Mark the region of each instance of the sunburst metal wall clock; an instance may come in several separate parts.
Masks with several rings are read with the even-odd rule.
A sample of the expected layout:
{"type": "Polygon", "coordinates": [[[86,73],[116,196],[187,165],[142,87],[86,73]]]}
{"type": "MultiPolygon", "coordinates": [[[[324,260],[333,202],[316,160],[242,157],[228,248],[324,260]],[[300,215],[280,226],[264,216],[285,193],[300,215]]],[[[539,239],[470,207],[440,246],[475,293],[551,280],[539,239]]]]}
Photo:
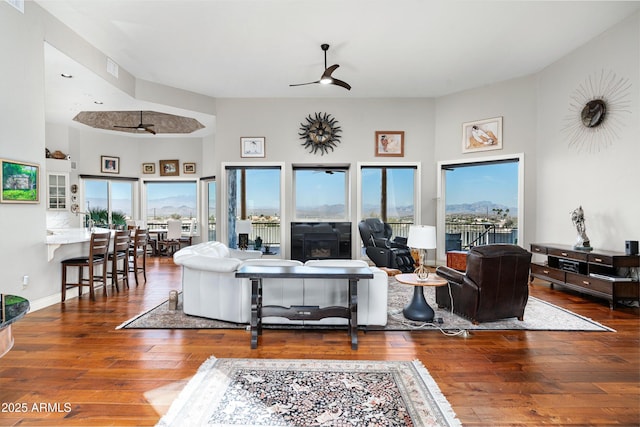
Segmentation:
{"type": "Polygon", "coordinates": [[[569,114],[566,119],[566,124],[563,130],[568,134],[570,147],[588,151],[599,150],[612,144],[613,140],[618,138],[618,131],[624,126],[623,113],[630,113],[631,102],[629,98],[631,85],[629,79],[615,76],[617,75],[610,71],[606,74],[604,70],[602,72],[589,76],[573,93],[570,97],[569,114]]]}
{"type": "Polygon", "coordinates": [[[341,126],[337,126],[338,121],[331,117],[331,115],[326,113],[315,113],[315,117],[310,114],[306,119],[306,122],[301,123],[299,135],[303,141],[302,145],[309,150],[309,152],[315,154],[319,153],[322,155],[329,152],[329,150],[334,151],[334,149],[340,141],[341,126]]]}

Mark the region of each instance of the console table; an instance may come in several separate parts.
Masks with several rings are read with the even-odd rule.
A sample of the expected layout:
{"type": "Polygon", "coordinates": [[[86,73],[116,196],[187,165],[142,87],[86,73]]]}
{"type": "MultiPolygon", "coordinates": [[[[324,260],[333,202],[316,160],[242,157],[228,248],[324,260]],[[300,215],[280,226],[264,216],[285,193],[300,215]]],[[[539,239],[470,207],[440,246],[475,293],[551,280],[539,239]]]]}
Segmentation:
{"type": "Polygon", "coordinates": [[[640,301],[640,283],[636,280],[620,275],[620,269],[640,267],[640,255],[628,255],[624,253],[599,250],[587,251],[575,249],[571,246],[555,244],[531,244],[531,253],[536,254],[541,254],[547,257],[545,262],[532,262],[530,275],[532,281],[534,277],[550,282],[552,289],[554,284],[562,285],[573,290],[609,300],[612,310],[618,300],[627,300],[640,301]]]}
{"type": "Polygon", "coordinates": [[[318,320],[329,317],[348,318],[348,331],[351,341],[351,346],[354,350],[358,348],[357,335],[357,282],[361,279],[371,279],[375,276],[368,267],[319,267],[297,266],[254,266],[248,265],[240,267],[236,273],[237,278],[250,278],[252,287],[251,306],[251,349],[257,348],[258,342],[258,336],[262,334],[262,317],[274,316],[286,318],[292,320],[318,320]],[[274,306],[262,306],[262,280],[267,278],[326,279],[344,279],[349,288],[349,298],[348,305],[344,307],[340,306],[323,307],[313,306],[294,306],[290,307],[274,306]]]}

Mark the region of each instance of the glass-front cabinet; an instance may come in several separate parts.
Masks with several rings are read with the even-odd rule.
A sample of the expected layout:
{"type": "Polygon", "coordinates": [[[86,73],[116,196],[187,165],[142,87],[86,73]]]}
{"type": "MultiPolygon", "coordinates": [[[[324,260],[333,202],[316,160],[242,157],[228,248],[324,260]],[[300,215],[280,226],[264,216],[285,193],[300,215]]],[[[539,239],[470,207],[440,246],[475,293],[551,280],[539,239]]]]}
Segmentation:
{"type": "Polygon", "coordinates": [[[48,184],[47,187],[47,208],[53,210],[64,210],[68,209],[69,203],[68,195],[69,187],[69,175],[66,173],[52,172],[47,175],[48,184]]]}

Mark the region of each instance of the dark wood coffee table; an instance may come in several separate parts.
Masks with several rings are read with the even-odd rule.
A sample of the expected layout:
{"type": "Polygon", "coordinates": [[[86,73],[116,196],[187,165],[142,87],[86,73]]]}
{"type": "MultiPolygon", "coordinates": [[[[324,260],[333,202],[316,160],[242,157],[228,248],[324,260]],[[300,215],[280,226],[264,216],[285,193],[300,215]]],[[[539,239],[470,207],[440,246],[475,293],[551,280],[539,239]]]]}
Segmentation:
{"type": "Polygon", "coordinates": [[[357,282],[361,279],[370,279],[374,277],[372,271],[366,267],[319,267],[297,266],[253,266],[249,265],[240,267],[236,273],[236,278],[250,278],[252,286],[251,307],[251,348],[258,348],[258,336],[262,334],[262,318],[270,316],[283,317],[292,320],[318,320],[330,317],[348,318],[348,332],[351,339],[351,346],[354,350],[358,348],[357,337],[357,282]],[[320,307],[316,306],[294,306],[290,307],[274,306],[262,306],[262,279],[270,279],[277,278],[285,279],[289,278],[304,279],[344,279],[349,288],[349,300],[347,306],[320,307]]]}

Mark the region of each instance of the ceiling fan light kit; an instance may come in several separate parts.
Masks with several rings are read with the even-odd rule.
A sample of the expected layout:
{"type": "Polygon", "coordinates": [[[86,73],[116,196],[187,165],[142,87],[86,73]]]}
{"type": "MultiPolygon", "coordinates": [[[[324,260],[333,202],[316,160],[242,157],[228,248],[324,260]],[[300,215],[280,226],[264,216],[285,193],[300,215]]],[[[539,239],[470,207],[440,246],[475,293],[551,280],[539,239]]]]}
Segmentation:
{"type": "Polygon", "coordinates": [[[350,91],[351,87],[348,83],[341,80],[332,77],[332,73],[339,67],[339,64],[335,64],[327,68],[327,50],[331,47],[327,44],[322,44],[321,48],[324,52],[324,63],[325,69],[319,80],[305,83],[297,84],[289,84],[290,87],[307,85],[314,84],[321,84],[326,85],[331,84],[342,87],[350,91]]]}

